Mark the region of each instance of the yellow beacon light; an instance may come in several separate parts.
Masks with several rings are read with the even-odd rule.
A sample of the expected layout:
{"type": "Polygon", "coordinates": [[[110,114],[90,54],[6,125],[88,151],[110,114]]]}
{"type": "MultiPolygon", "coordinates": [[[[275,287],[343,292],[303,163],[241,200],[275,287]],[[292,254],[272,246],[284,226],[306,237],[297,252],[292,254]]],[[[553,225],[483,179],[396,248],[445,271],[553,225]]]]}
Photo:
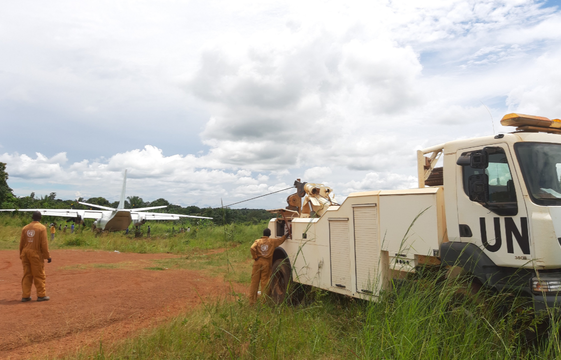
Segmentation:
{"type": "Polygon", "coordinates": [[[517,131],[536,132],[548,132],[561,134],[561,119],[550,119],[545,117],[530,115],[519,114],[515,113],[511,113],[504,116],[501,120],[501,124],[504,126],[517,126],[517,131]]]}

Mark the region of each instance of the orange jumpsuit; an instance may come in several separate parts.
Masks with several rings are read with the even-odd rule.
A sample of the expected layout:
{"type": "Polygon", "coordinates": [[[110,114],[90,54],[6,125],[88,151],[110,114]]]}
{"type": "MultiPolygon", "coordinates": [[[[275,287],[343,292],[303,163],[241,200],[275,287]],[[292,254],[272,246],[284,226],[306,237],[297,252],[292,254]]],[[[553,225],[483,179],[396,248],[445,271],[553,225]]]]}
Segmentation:
{"type": "Polygon", "coordinates": [[[38,221],[33,221],[22,229],[20,241],[20,258],[22,262],[24,274],[22,280],[22,298],[29,298],[31,294],[31,287],[34,282],[38,297],[46,297],[46,291],[45,283],[46,277],[44,269],[44,260],[50,258],[47,239],[47,228],[38,221]]]}
{"type": "Polygon", "coordinates": [[[259,286],[259,282],[261,282],[261,289],[263,294],[268,294],[268,283],[271,275],[272,259],[274,249],[282,244],[286,239],[288,235],[285,235],[280,238],[271,238],[264,236],[254,242],[250,249],[254,262],[252,272],[249,299],[251,304],[255,303],[257,299],[257,294],[259,286]]]}

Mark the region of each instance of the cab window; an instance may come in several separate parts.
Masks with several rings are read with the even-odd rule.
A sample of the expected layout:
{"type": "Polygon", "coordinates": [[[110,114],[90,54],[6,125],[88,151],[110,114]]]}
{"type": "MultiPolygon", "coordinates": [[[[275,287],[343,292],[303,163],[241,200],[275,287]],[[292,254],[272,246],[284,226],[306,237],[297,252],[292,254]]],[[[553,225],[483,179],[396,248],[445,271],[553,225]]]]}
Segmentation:
{"type": "Polygon", "coordinates": [[[524,142],[515,144],[515,149],[521,169],[530,197],[535,204],[546,206],[561,206],[561,144],[524,142]]]}
{"type": "Polygon", "coordinates": [[[491,210],[500,209],[509,209],[509,213],[517,213],[516,194],[511,172],[506,155],[503,148],[498,147],[488,148],[489,158],[489,166],[485,169],[475,169],[468,166],[463,166],[463,184],[465,193],[469,196],[469,178],[473,175],[486,174],[488,178],[489,194],[488,206],[491,210]]]}

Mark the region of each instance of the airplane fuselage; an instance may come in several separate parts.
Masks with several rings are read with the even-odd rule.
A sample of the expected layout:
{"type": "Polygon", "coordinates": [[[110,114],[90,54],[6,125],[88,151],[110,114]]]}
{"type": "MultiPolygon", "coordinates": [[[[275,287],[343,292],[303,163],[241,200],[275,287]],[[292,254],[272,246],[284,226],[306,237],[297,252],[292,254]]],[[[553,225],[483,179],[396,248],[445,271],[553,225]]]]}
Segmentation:
{"type": "Polygon", "coordinates": [[[96,228],[103,230],[110,231],[123,231],[128,228],[132,220],[130,211],[124,210],[117,210],[112,212],[106,216],[106,213],[99,219],[94,222],[96,228]]]}

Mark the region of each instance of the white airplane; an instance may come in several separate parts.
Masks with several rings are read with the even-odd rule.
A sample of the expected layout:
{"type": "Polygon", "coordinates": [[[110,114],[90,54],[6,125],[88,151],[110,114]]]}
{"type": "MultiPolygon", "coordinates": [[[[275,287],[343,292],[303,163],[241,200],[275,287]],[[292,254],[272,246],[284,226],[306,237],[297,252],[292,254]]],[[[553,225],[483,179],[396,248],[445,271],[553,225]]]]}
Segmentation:
{"type": "MultiPolygon", "coordinates": [[[[79,202],[80,204],[100,209],[102,210],[58,209],[18,209],[18,211],[39,211],[44,216],[66,217],[75,218],[79,223],[83,219],[95,219],[94,224],[95,228],[100,231],[122,231],[128,228],[132,221],[135,226],[143,225],[148,220],[178,220],[181,218],[211,219],[211,217],[193,216],[189,215],[163,213],[145,212],[148,210],[160,209],[168,206],[159,206],[131,209],[125,209],[126,171],[125,171],[123,185],[119,204],[117,209],[83,202],[79,202]]],[[[1,211],[14,211],[17,209],[2,209],[1,211]]]]}

